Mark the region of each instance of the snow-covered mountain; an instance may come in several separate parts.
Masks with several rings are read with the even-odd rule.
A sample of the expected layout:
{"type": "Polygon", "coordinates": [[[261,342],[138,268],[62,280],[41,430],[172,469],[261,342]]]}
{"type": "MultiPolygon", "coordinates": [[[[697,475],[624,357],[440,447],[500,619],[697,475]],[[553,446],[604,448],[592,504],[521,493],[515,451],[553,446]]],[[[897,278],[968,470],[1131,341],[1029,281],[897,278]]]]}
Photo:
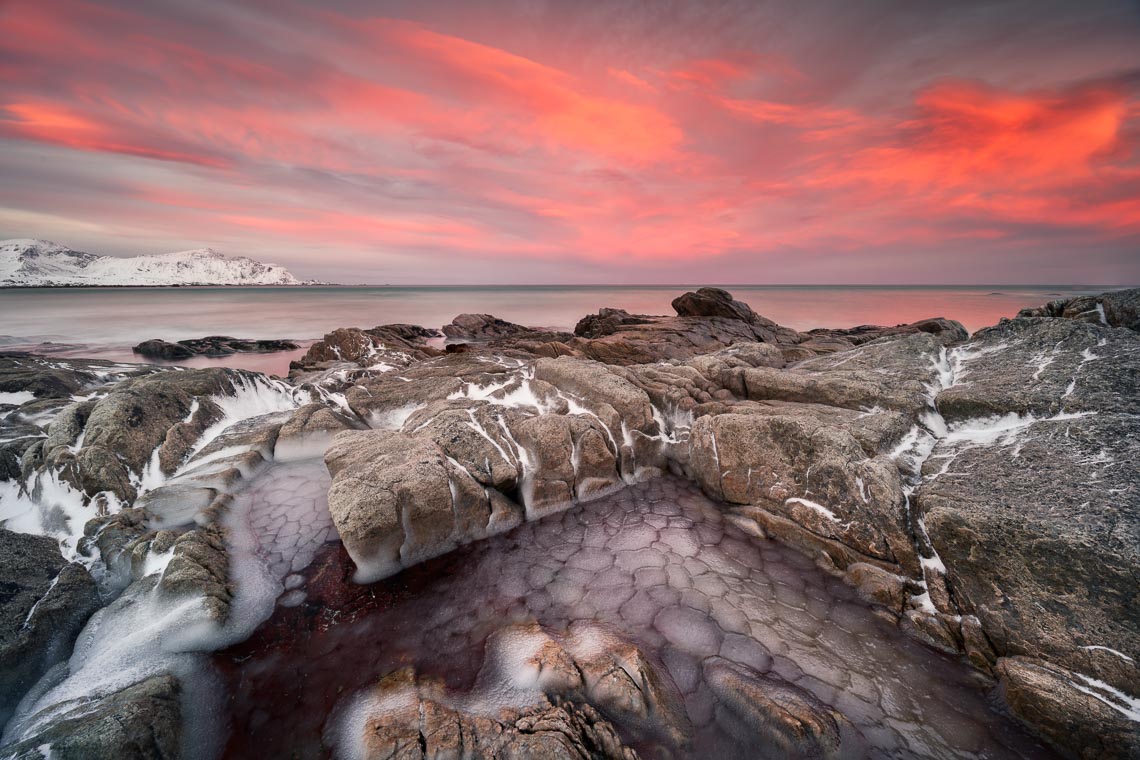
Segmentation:
{"type": "Polygon", "coordinates": [[[284,268],[273,264],[266,264],[244,257],[230,257],[209,249],[122,258],[79,252],[48,241],[29,239],[0,240],[0,287],[114,286],[225,285],[306,285],[284,268]]]}

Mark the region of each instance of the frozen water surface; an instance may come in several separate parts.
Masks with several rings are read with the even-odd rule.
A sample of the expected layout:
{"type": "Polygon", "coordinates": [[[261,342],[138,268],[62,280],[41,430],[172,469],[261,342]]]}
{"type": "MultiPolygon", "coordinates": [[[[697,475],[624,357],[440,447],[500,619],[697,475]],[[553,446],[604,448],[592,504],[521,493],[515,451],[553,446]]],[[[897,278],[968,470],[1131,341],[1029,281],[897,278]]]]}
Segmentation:
{"type": "Polygon", "coordinates": [[[247,515],[260,554],[285,592],[272,618],[248,641],[214,657],[231,680],[232,728],[228,755],[327,755],[321,738],[333,709],[396,668],[410,665],[459,689],[469,688],[480,665],[486,636],[508,623],[535,621],[560,631],[576,620],[594,620],[618,630],[660,663],[680,689],[695,730],[691,751],[693,757],[761,757],[764,752],[739,734],[703,677],[702,661],[717,656],[780,676],[842,712],[863,733],[873,757],[927,757],[1036,758],[1054,756],[998,710],[994,696],[963,663],[928,649],[876,615],[853,591],[794,551],[744,533],[692,485],[670,478],[651,481],[456,551],[369,586],[350,585],[352,568],[339,544],[321,545],[330,534],[319,488],[304,483],[310,465],[267,472],[246,496],[252,508],[236,510],[247,515]]]}

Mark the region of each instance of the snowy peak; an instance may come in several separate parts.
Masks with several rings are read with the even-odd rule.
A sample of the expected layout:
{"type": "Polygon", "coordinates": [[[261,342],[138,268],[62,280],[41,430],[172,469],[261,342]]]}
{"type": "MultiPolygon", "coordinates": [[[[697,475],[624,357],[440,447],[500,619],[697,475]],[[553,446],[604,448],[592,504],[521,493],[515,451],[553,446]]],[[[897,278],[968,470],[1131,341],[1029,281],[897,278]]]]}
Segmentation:
{"type": "Polygon", "coordinates": [[[298,285],[305,284],[281,266],[263,263],[246,257],[230,257],[208,248],[171,253],[122,258],[79,252],[49,241],[29,239],[0,240],[0,286],[11,287],[220,285],[298,285]]]}

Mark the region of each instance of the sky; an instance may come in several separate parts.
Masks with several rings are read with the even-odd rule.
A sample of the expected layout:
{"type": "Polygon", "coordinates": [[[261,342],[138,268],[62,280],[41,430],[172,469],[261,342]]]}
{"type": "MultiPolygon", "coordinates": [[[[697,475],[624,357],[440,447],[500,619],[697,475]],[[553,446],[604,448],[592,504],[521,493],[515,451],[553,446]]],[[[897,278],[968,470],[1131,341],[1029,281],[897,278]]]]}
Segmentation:
{"type": "Polygon", "coordinates": [[[888,1],[458,0],[290,2],[0,0],[0,237],[39,237],[98,254],[133,255],[206,247],[284,265],[299,276],[351,283],[471,283],[1140,284],[1140,2],[1118,0],[979,2],[888,1]]]}

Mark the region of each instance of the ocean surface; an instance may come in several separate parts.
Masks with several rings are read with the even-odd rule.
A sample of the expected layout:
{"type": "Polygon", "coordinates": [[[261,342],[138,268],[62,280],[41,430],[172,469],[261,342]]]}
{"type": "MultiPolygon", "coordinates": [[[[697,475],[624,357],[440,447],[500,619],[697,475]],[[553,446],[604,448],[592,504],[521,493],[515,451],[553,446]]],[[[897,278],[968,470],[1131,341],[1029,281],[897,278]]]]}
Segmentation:
{"type": "MultiPolygon", "coordinates": [[[[19,350],[122,361],[145,361],[131,352],[131,346],[152,337],[172,341],[218,334],[251,339],[291,339],[303,342],[314,340],[337,327],[366,327],[399,322],[438,328],[462,312],[490,313],[507,320],[531,326],[571,330],[580,317],[604,307],[623,308],[633,313],[672,314],[671,300],[695,285],[669,286],[482,286],[464,287],[130,288],[0,289],[0,350],[19,350]]],[[[886,286],[737,286],[725,286],[760,314],[797,330],[870,324],[893,325],[938,316],[959,320],[971,331],[1016,314],[1018,310],[1064,296],[1101,292],[1108,288],[1091,286],[984,286],[940,287],[886,286]]],[[[290,360],[305,352],[301,350],[262,355],[242,354],[216,359],[198,358],[178,364],[186,366],[235,366],[284,375],[290,360]]]]}

